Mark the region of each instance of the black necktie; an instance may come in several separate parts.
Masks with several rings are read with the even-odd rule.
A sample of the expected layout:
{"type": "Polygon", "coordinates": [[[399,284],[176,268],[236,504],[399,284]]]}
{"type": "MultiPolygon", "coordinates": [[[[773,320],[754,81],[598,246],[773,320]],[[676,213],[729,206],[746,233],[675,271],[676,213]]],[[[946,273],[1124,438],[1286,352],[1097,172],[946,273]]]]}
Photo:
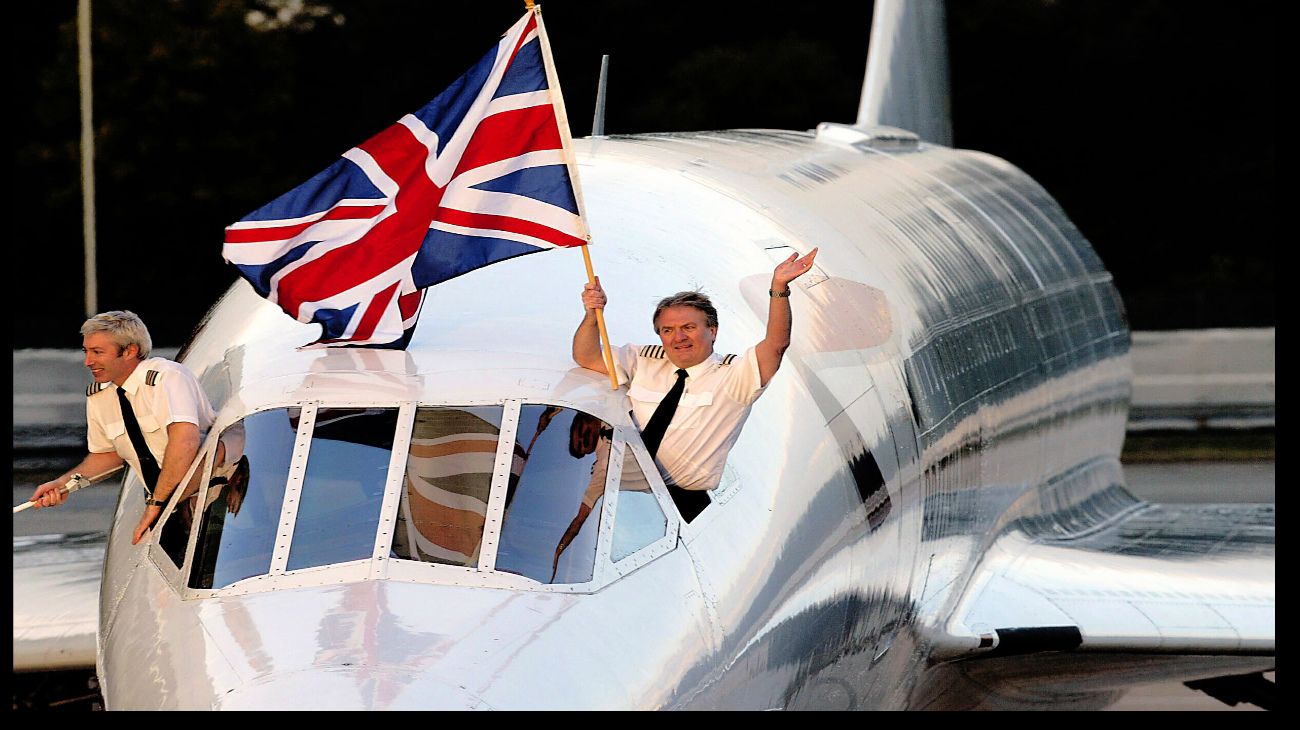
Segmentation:
{"type": "MultiPolygon", "coordinates": [[[[676,374],[678,379],[659,404],[642,432],[643,441],[651,457],[654,458],[668,426],[671,422],[683,392],[688,374],[685,369],[677,369],[676,374]]],[[[685,490],[671,483],[666,483],[668,490],[684,520],[689,523],[711,502],[705,490],[685,490]]]]}
{"type": "Polygon", "coordinates": [[[657,407],[642,432],[643,441],[651,457],[655,457],[661,441],[680,401],[688,374],[683,368],[676,371],[677,380],[657,407]]]}
{"type": "Polygon", "coordinates": [[[127,432],[131,443],[138,457],[142,477],[144,478],[146,494],[151,495],[156,486],[160,473],[160,469],[154,457],[148,448],[136,417],[123,388],[117,387],[117,394],[127,432]]]}

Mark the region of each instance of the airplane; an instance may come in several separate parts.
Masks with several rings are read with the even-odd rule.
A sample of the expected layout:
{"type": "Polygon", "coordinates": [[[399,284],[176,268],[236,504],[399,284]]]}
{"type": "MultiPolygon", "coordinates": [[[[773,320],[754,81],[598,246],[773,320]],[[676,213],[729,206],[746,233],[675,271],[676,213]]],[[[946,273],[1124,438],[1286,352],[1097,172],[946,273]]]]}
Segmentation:
{"type": "MultiPolygon", "coordinates": [[[[196,460],[147,541],[129,544],[143,498],[136,474],[125,477],[109,533],[96,606],[51,628],[15,605],[15,661],[84,666],[86,616],[97,616],[93,659],[106,709],[1103,709],[1139,683],[1193,681],[1213,695],[1271,705],[1275,664],[1274,513],[1272,505],[1154,506],[1127,491],[1120,459],[1132,382],[1128,328],[1119,291],[1090,245],[1046,191],[1008,161],[949,147],[941,2],[877,2],[859,121],[807,131],[748,130],[606,136],[574,140],[598,271],[611,299],[605,315],[614,340],[655,343],[649,318],[658,297],[694,286],[707,290],[721,314],[717,351],[737,353],[763,337],[770,269],[790,254],[820,247],[814,271],[795,282],[793,344],[737,441],[709,506],[690,523],[681,519],[630,417],[626,391],[569,359],[584,272],[568,252],[514,258],[433,287],[408,350],[298,349],[317,335],[238,282],[214,305],[178,358],[197,374],[219,415],[196,460]]],[[[84,593],[88,557],[62,577],[19,560],[14,569],[84,593]]]]}

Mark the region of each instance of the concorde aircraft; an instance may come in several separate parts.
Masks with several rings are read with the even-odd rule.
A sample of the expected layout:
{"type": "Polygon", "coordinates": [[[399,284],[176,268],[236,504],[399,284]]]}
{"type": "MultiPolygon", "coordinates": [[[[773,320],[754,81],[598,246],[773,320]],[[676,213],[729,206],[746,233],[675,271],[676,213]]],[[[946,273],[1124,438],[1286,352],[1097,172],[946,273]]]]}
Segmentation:
{"type": "MultiPolygon", "coordinates": [[[[648,316],[660,295],[701,286],[718,304],[718,351],[738,353],[763,337],[771,267],[792,253],[820,247],[815,270],[795,283],[793,345],[736,443],[710,505],[690,523],[682,521],[628,414],[627,392],[574,365],[568,353],[585,275],[574,251],[504,261],[435,287],[407,351],[298,349],[317,335],[238,282],[212,309],[180,357],[200,378],[219,414],[197,460],[148,541],[129,544],[143,498],[135,475],[126,477],[110,533],[99,603],[95,663],[108,709],[821,709],[1102,708],[1142,682],[1201,681],[1215,693],[1269,694],[1261,673],[1275,668],[1273,506],[1152,506],[1128,493],[1119,461],[1131,388],[1128,327],[1114,282],[1085,239],[1044,189],[1005,160],[949,147],[940,4],[878,2],[859,122],[801,131],[746,130],[588,138],[575,143],[598,271],[612,299],[605,313],[613,341],[656,343],[648,316]]],[[[16,647],[37,662],[68,657],[55,630],[16,647]]]]}

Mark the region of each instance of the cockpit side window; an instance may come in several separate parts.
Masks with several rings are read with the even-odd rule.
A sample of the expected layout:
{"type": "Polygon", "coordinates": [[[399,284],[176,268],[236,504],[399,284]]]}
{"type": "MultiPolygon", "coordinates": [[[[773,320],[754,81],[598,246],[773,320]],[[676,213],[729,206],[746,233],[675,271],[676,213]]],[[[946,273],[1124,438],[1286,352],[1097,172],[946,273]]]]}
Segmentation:
{"type": "Polygon", "coordinates": [[[593,577],[600,517],[613,432],[610,425],[591,415],[558,406],[526,405],[521,406],[516,443],[523,451],[516,484],[508,491],[495,570],[523,575],[543,583],[588,583],[593,577]]]}
{"type": "Polygon", "coordinates": [[[651,486],[630,448],[624,452],[614,528],[611,560],[617,562],[662,538],[666,535],[667,521],[663,511],[651,490],[651,486]]]}
{"type": "Polygon", "coordinates": [[[222,432],[206,489],[202,518],[189,580],[189,587],[204,589],[221,588],[246,578],[265,574],[269,571],[301,409],[295,407],[270,410],[252,414],[222,432]]]}
{"type": "Polygon", "coordinates": [[[397,408],[321,408],[317,412],[286,568],[292,570],[365,559],[372,555],[389,468],[398,415],[397,408]]]}
{"type": "Polygon", "coordinates": [[[478,565],[503,410],[499,405],[478,407],[422,407],[416,412],[392,549],[394,558],[470,567],[478,565]]]}

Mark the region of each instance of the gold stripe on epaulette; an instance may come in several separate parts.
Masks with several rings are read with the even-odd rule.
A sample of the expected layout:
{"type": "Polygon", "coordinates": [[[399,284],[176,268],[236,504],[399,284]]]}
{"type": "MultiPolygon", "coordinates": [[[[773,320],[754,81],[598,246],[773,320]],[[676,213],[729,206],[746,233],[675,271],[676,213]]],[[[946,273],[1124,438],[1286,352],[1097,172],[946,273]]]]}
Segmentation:
{"type": "Polygon", "coordinates": [[[105,388],[106,384],[97,383],[93,383],[87,387],[86,392],[87,397],[91,396],[99,392],[105,388]]]}
{"type": "Polygon", "coordinates": [[[160,372],[156,370],[149,370],[146,375],[146,384],[150,386],[155,386],[158,378],[160,374],[160,372]]]}
{"type": "Polygon", "coordinates": [[[722,364],[725,365],[729,365],[733,362],[736,357],[736,354],[729,354],[723,357],[722,364]]]}
{"type": "Polygon", "coordinates": [[[647,345],[640,349],[640,356],[652,359],[662,359],[666,356],[662,346],[647,345]]]}

